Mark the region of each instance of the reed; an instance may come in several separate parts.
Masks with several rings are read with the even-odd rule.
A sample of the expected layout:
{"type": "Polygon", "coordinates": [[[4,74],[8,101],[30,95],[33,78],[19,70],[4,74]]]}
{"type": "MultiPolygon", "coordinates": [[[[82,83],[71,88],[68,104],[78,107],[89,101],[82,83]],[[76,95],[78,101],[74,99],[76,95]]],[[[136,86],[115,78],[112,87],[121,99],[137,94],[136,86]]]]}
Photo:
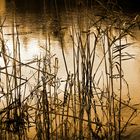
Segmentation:
{"type": "MultiPolygon", "coordinates": [[[[91,18],[89,24],[86,29],[83,30],[79,22],[77,28],[73,23],[70,31],[70,35],[72,44],[72,60],[68,60],[73,62],[73,70],[69,69],[65,51],[64,40],[61,29],[59,35],[66,73],[66,78],[62,79],[58,77],[59,65],[59,59],[54,55],[52,53],[50,45],[50,36],[46,35],[46,43],[43,47],[44,53],[37,57],[36,59],[26,63],[21,61],[20,38],[15,19],[12,23],[12,27],[13,31],[12,35],[13,45],[13,53],[11,56],[7,47],[3,32],[3,28],[5,21],[1,22],[0,29],[1,58],[4,64],[0,69],[0,74],[1,78],[0,85],[0,101],[1,105],[0,116],[0,139],[5,140],[13,139],[14,140],[30,140],[30,131],[32,134],[32,139],[46,140],[55,139],[77,139],[81,140],[85,139],[94,140],[107,139],[114,140],[121,139],[121,136],[129,125],[137,110],[129,104],[130,102],[129,87],[124,77],[123,64],[122,62],[133,58],[133,55],[126,53],[125,49],[134,44],[127,42],[127,36],[131,34],[131,30],[136,24],[134,19],[132,24],[127,23],[123,19],[119,19],[109,16],[105,18],[101,17],[91,18]],[[129,120],[122,121],[122,108],[128,108],[132,110],[132,113],[128,119],[129,120]],[[123,100],[123,88],[125,84],[128,88],[128,98],[123,100]],[[31,71],[29,76],[23,74],[23,70],[25,68],[31,71]],[[110,25],[105,24],[106,21],[111,21],[110,25]],[[64,89],[60,89],[62,84],[64,85],[64,89]],[[116,33],[114,34],[114,29],[116,33]]],[[[61,27],[60,22],[59,25],[61,27]]]]}

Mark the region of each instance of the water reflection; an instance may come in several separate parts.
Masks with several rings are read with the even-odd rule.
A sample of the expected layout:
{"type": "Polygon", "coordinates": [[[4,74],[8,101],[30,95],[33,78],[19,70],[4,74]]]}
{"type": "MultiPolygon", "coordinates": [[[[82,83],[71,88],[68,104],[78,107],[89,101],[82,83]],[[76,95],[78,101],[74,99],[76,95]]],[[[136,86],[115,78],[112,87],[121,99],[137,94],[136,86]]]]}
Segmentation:
{"type": "MultiPolygon", "coordinates": [[[[61,50],[61,40],[65,47],[66,56],[67,54],[66,59],[68,63],[69,70],[72,70],[71,66],[72,66],[72,59],[72,44],[70,36],[71,34],[70,32],[72,29],[73,24],[77,30],[78,26],[84,31],[85,31],[90,27],[90,23],[89,19],[87,15],[88,10],[86,8],[81,10],[80,12],[76,9],[71,6],[77,4],[69,0],[66,6],[63,0],[56,4],[55,5],[55,0],[48,1],[46,0],[35,1],[33,0],[16,0],[15,5],[12,2],[12,0],[8,1],[2,0],[0,2],[0,13],[1,17],[6,12],[6,18],[4,30],[5,38],[7,41],[7,46],[12,47],[12,40],[11,40],[13,32],[12,31],[12,23],[15,19],[18,26],[19,37],[21,48],[21,54],[22,60],[26,60],[31,59],[37,55],[44,52],[40,48],[40,46],[44,46],[46,43],[46,37],[47,39],[47,45],[49,42],[52,51],[59,59],[59,66],[60,68],[64,67],[63,57],[61,50]],[[62,1],[65,7],[61,7],[62,1]],[[61,31],[61,36],[63,40],[59,38],[61,31]]],[[[129,48],[128,52],[136,54],[136,59],[131,61],[124,64],[124,70],[126,74],[126,78],[130,86],[130,90],[135,96],[135,100],[139,101],[138,94],[139,96],[138,90],[139,92],[140,82],[139,77],[140,69],[139,65],[140,61],[140,50],[139,46],[129,48]],[[134,70],[136,73],[131,74],[134,70]]],[[[59,75],[64,76],[64,69],[60,69],[59,75]]]]}
{"type": "Polygon", "coordinates": [[[0,17],[3,13],[4,15],[4,13],[6,9],[6,5],[5,0],[1,0],[0,3],[0,17]]]}
{"type": "MultiPolygon", "coordinates": [[[[77,22],[77,19],[79,15],[77,15],[77,10],[72,8],[72,5],[76,4],[69,1],[67,5],[68,6],[65,7],[61,6],[61,5],[65,1],[58,1],[57,6],[56,5],[54,0],[52,1],[45,1],[47,0],[41,1],[32,1],[22,0],[22,2],[19,0],[20,1],[15,1],[15,4],[12,3],[12,1],[6,3],[6,7],[7,7],[6,11],[7,15],[7,19],[5,25],[10,26],[8,27],[12,26],[13,18],[15,12],[15,18],[17,26],[18,24],[18,29],[20,37],[21,40],[25,40],[26,42],[22,41],[24,42],[23,47],[27,47],[28,42],[33,39],[40,41],[46,39],[46,36],[50,36],[52,42],[59,41],[60,41],[59,37],[59,33],[61,30],[61,37],[66,38],[66,34],[71,26],[72,26],[73,22],[77,22]],[[66,10],[66,7],[69,7],[70,9],[71,10],[66,10]]],[[[82,18],[80,20],[81,28],[83,23],[84,25],[86,20],[85,17],[84,12],[85,8],[82,12],[83,12],[82,18]]],[[[6,29],[6,33],[4,34],[12,34],[12,31],[7,31],[11,29],[6,29]]]]}

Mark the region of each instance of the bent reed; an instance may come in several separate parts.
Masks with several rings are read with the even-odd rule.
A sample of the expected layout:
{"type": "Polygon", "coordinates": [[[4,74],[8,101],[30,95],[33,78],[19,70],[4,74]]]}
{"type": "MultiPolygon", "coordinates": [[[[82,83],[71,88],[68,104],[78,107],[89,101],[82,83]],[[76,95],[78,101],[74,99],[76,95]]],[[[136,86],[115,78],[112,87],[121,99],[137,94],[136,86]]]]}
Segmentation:
{"type": "Polygon", "coordinates": [[[137,112],[135,108],[130,105],[131,98],[130,96],[128,83],[125,79],[125,73],[123,70],[123,62],[134,58],[134,56],[124,51],[130,46],[134,44],[127,41],[127,37],[131,35],[131,31],[136,25],[136,20],[131,21],[131,24],[122,19],[102,16],[98,16],[94,19],[90,19],[90,23],[86,30],[82,30],[79,22],[77,28],[73,23],[69,35],[71,39],[73,52],[70,60],[73,64],[73,71],[68,67],[64,44],[64,39],[62,35],[62,31],[60,30],[58,35],[60,39],[62,52],[66,71],[66,75],[65,79],[58,77],[59,65],[59,58],[55,57],[51,51],[49,34],[46,38],[46,44],[43,48],[45,52],[31,61],[26,63],[21,60],[20,36],[18,31],[18,27],[14,20],[12,27],[14,33],[10,35],[13,41],[13,53],[11,54],[6,43],[5,36],[3,32],[5,21],[1,21],[0,28],[0,52],[1,56],[0,58],[3,65],[0,66],[0,120],[0,140],[31,140],[29,139],[38,140],[54,140],[52,139],[61,140],[69,139],[78,140],[101,140],[105,139],[110,140],[120,140],[122,135],[130,124],[137,112]],[[123,107],[131,110],[132,113],[124,121],[122,114],[123,107]],[[24,69],[28,69],[31,73],[28,75],[24,75],[24,69]],[[109,25],[104,24],[109,21],[111,21],[109,25]],[[125,94],[127,94],[127,98],[124,98],[125,94]],[[62,89],[61,84],[64,88],[62,89]]]}

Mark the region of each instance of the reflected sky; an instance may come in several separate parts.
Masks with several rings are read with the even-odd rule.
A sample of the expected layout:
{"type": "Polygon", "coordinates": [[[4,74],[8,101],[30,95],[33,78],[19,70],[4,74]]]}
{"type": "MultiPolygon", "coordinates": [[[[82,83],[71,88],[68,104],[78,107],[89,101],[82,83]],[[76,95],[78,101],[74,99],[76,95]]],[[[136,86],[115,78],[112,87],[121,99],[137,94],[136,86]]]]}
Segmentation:
{"type": "Polygon", "coordinates": [[[4,13],[6,9],[6,5],[5,0],[1,0],[0,3],[0,16],[4,13]]]}

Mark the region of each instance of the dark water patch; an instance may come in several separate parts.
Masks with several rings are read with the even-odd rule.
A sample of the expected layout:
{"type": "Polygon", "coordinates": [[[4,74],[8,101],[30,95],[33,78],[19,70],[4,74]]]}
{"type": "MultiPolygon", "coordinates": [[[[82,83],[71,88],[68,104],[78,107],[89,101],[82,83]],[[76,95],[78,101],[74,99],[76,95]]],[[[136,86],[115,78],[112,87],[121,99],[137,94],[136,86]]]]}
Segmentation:
{"type": "Polygon", "coordinates": [[[39,1],[29,0],[17,0],[13,1],[11,0],[7,0],[7,4],[6,2],[7,6],[7,8],[10,7],[14,7],[16,11],[21,12],[25,12],[34,13],[37,12],[35,13],[42,12],[43,11],[44,3],[43,1],[39,1]]]}
{"type": "MultiPolygon", "coordinates": [[[[30,12],[39,12],[43,11],[44,8],[48,10],[48,11],[52,11],[57,8],[58,11],[63,10],[71,9],[75,8],[84,7],[92,8],[97,6],[99,5],[103,7],[101,8],[107,8],[107,9],[111,7],[111,8],[113,7],[116,11],[116,8],[120,7],[123,11],[133,12],[138,11],[140,11],[140,1],[138,0],[106,0],[108,1],[102,0],[14,0],[16,8],[20,11],[25,10],[23,11],[28,10],[30,12]]],[[[9,2],[13,2],[13,0],[6,0],[9,4],[9,2]]]]}
{"type": "Polygon", "coordinates": [[[76,6],[78,2],[69,0],[65,1],[66,0],[16,0],[14,1],[10,0],[6,0],[8,6],[9,5],[14,4],[17,11],[20,12],[26,11],[31,12],[36,12],[34,13],[40,12],[40,13],[45,11],[43,10],[47,10],[48,13],[50,11],[51,12],[57,9],[59,11],[65,10],[69,8],[72,8],[76,6]]]}
{"type": "Polygon", "coordinates": [[[122,9],[123,10],[127,12],[133,13],[134,12],[140,12],[140,1],[138,0],[118,0],[118,4],[122,9]]]}

